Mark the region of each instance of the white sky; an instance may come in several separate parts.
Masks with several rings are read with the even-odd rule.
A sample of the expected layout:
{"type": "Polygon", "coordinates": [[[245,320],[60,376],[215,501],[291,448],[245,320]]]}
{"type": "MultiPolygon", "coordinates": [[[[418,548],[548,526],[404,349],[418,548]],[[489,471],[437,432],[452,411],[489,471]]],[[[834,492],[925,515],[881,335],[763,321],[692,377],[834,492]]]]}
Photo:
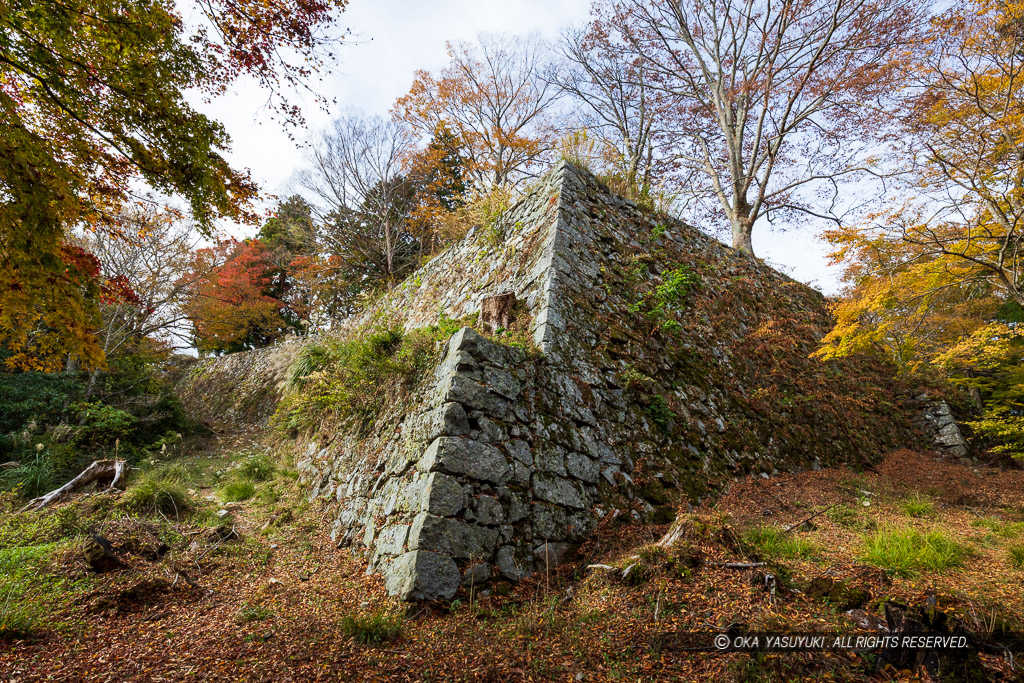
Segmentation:
{"type": "MultiPolygon", "coordinates": [[[[539,33],[553,40],[563,26],[586,22],[591,0],[353,0],[341,18],[341,24],[356,34],[358,43],[341,48],[339,64],[316,85],[337,101],[328,113],[318,109],[311,101],[295,100],[303,106],[310,131],[323,127],[333,114],[351,106],[371,114],[386,116],[393,102],[409,90],[415,69],[437,70],[447,62],[445,42],[449,40],[473,40],[479,32],[539,33]]],[[[255,180],[269,193],[288,194],[291,175],[302,165],[301,132],[292,141],[278,123],[270,119],[263,107],[267,95],[252,84],[243,84],[236,91],[203,108],[226,125],[234,143],[229,158],[235,165],[250,169],[255,180]]],[[[797,279],[819,287],[828,294],[836,291],[836,270],[827,266],[826,247],[810,230],[796,230],[780,233],[754,230],[755,253],[797,279]]]]}

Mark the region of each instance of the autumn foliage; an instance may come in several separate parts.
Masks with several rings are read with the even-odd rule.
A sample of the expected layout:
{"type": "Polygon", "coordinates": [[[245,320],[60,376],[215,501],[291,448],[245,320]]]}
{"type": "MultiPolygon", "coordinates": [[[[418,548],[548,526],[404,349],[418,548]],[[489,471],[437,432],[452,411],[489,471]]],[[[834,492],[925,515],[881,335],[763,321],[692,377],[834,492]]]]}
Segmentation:
{"type": "Polygon", "coordinates": [[[835,303],[836,326],[825,339],[820,355],[833,358],[863,351],[880,351],[906,372],[937,371],[970,390],[982,417],[973,424],[979,433],[993,438],[993,446],[1024,453],[1024,425],[1018,417],[1024,394],[1024,379],[1017,370],[1021,355],[1020,328],[1024,291],[1020,229],[1024,223],[1024,35],[1024,4],[978,0],[957,4],[935,18],[917,60],[906,70],[905,108],[892,112],[892,124],[900,133],[904,182],[903,197],[868,217],[863,223],[826,232],[835,247],[834,260],[846,266],[847,295],[835,303]]]}
{"type": "Polygon", "coordinates": [[[270,263],[268,251],[263,244],[255,240],[241,242],[227,239],[213,247],[196,251],[193,271],[206,273],[205,277],[197,277],[186,298],[184,309],[194,325],[196,345],[201,351],[223,352],[265,346],[283,334],[288,326],[284,316],[288,308],[281,299],[272,295],[275,289],[280,290],[282,274],[270,263]]]}
{"type": "Polygon", "coordinates": [[[446,44],[450,62],[437,76],[422,70],[417,72],[408,94],[398,99],[393,110],[396,119],[405,122],[424,135],[447,133],[459,141],[465,177],[477,191],[485,191],[492,186],[506,184],[536,170],[537,164],[550,153],[557,138],[548,115],[548,107],[558,93],[549,81],[542,44],[536,39],[516,39],[510,36],[482,36],[479,47],[463,42],[446,44]]]}
{"type": "Polygon", "coordinates": [[[126,3],[109,0],[13,0],[0,9],[0,191],[0,262],[7,284],[0,292],[0,340],[16,351],[7,361],[15,367],[53,367],[69,355],[89,365],[100,361],[102,353],[85,329],[93,312],[81,292],[63,282],[62,246],[76,225],[117,234],[126,228],[118,222],[119,209],[134,200],[139,181],[165,195],[181,197],[200,228],[207,229],[220,218],[250,221],[257,188],[246,172],[232,167],[225,157],[231,141],[223,126],[195,109],[184,94],[193,90],[209,98],[222,93],[240,77],[252,77],[268,89],[275,109],[286,122],[301,122],[300,111],[280,97],[283,86],[297,86],[328,58],[333,39],[323,32],[345,0],[253,0],[177,3],[165,1],[126,3]],[[190,8],[194,11],[187,21],[181,12],[190,8]],[[40,341],[60,336],[60,343],[40,341]]]}

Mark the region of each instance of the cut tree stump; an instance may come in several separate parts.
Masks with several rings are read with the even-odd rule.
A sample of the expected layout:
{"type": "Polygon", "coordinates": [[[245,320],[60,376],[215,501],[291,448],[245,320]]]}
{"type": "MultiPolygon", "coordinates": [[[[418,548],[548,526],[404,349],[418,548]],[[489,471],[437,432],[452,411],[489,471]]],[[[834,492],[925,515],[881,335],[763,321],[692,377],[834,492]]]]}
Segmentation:
{"type": "Polygon", "coordinates": [[[104,573],[121,569],[127,566],[115,555],[111,544],[106,538],[92,532],[83,547],[83,553],[87,562],[96,573],[104,573]]]}
{"type": "Polygon", "coordinates": [[[513,319],[513,312],[516,302],[516,297],[514,293],[510,292],[484,298],[481,302],[480,321],[486,330],[493,333],[500,329],[506,329],[510,326],[513,319]]]}
{"type": "Polygon", "coordinates": [[[31,510],[40,510],[52,503],[62,499],[71,493],[81,489],[95,482],[98,487],[108,482],[106,489],[123,488],[127,469],[126,460],[100,460],[93,463],[73,479],[57,489],[30,501],[20,512],[31,510]]]}

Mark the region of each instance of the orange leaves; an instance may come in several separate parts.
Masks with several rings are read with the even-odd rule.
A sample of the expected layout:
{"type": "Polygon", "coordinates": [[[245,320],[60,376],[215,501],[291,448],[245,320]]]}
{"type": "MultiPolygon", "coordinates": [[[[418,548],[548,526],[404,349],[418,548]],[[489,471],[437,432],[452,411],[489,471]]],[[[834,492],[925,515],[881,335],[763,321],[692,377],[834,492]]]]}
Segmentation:
{"type": "Polygon", "coordinates": [[[260,242],[227,240],[214,247],[197,251],[193,271],[186,277],[193,282],[183,307],[196,329],[196,345],[201,350],[225,351],[266,345],[282,333],[279,312],[283,305],[281,301],[266,294],[272,283],[272,266],[266,258],[265,250],[260,242]]]}
{"type": "Polygon", "coordinates": [[[426,148],[413,152],[405,161],[407,176],[416,188],[415,205],[410,215],[410,230],[417,235],[426,235],[433,233],[445,240],[442,224],[447,216],[465,203],[467,191],[468,161],[463,155],[463,143],[442,120],[435,127],[431,141],[426,148]]]}
{"type": "Polygon", "coordinates": [[[99,318],[96,302],[102,286],[99,264],[95,257],[79,247],[64,244],[60,248],[58,260],[46,263],[44,267],[24,270],[14,269],[7,271],[0,282],[0,342],[9,354],[3,362],[8,369],[51,372],[61,370],[69,356],[85,367],[94,367],[102,364],[104,358],[95,334],[99,318]],[[47,305],[38,305],[42,299],[47,305]]]}
{"type": "MultiPolygon", "coordinates": [[[[756,570],[729,570],[706,566],[688,575],[680,573],[678,561],[697,548],[710,561],[740,560],[730,532],[756,525],[790,526],[848,496],[851,486],[877,493],[871,507],[858,507],[845,518],[825,513],[814,520],[816,530],[801,533],[819,546],[822,560],[781,560],[795,586],[805,586],[827,567],[829,576],[869,588],[876,599],[888,598],[919,605],[939,594],[943,608],[985,620],[997,603],[1003,618],[1018,619],[1022,612],[1020,574],[1005,562],[1005,542],[977,525],[978,515],[1006,515],[1019,500],[1022,473],[981,467],[960,465],[904,450],[889,454],[874,471],[857,473],[841,468],[736,480],[718,501],[707,500],[692,517],[696,533],[668,551],[663,569],[652,562],[651,580],[633,587],[577,564],[557,571],[549,584],[542,578],[504,586],[511,594],[476,595],[449,606],[424,606],[414,618],[406,618],[400,638],[376,647],[357,643],[339,626],[343,617],[399,609],[386,598],[380,578],[365,575],[365,563],[330,542],[330,517],[312,506],[300,524],[274,523],[272,538],[256,533],[272,512],[252,502],[235,513],[247,541],[208,553],[186,569],[209,594],[178,583],[118,610],[88,611],[89,604],[68,605],[61,617],[76,627],[47,630],[38,637],[0,646],[0,668],[21,679],[150,681],[155,680],[435,680],[560,681],[642,681],[733,681],[758,676],[788,680],[884,680],[894,672],[871,673],[870,664],[843,654],[772,655],[754,660],[745,655],[682,651],[672,645],[688,633],[746,626],[749,630],[840,631],[851,627],[842,611],[801,591],[781,591],[773,605],[756,570]],[[887,577],[858,560],[865,527],[907,523],[898,506],[904,491],[934,491],[941,504],[929,523],[976,544],[977,556],[961,571],[928,573],[916,580],[887,577]],[[268,618],[239,624],[237,616],[244,606],[263,607],[268,618]],[[281,581],[273,590],[268,587],[270,577],[281,581]]],[[[582,555],[593,562],[624,567],[650,552],[654,529],[644,524],[614,522],[608,517],[582,555]]],[[[93,587],[92,606],[183,565],[171,563],[111,574],[93,587]]],[[[184,549],[202,528],[174,524],[186,562],[206,551],[184,549]]],[[[993,657],[990,674],[1012,680],[1012,672],[993,657]]],[[[289,498],[275,505],[298,510],[289,498]]]]}
{"type": "Polygon", "coordinates": [[[481,37],[479,46],[466,43],[448,44],[450,62],[437,77],[425,71],[417,71],[409,93],[397,100],[393,110],[394,117],[412,126],[423,135],[434,135],[440,125],[444,125],[461,143],[465,172],[476,190],[485,191],[492,186],[517,181],[553,147],[555,137],[545,119],[548,108],[557,94],[546,78],[548,66],[544,61],[544,49],[538,38],[481,37]]]}
{"type": "Polygon", "coordinates": [[[53,353],[99,360],[88,339],[95,311],[70,284],[59,282],[60,246],[74,226],[82,224],[117,235],[116,213],[133,202],[140,185],[182,200],[201,229],[225,218],[243,223],[254,219],[250,206],[259,191],[249,174],[232,168],[226,158],[230,141],[222,125],[193,108],[184,93],[194,90],[216,96],[242,75],[254,78],[270,91],[271,107],[290,124],[302,123],[300,112],[280,96],[281,88],[297,86],[330,56],[324,53],[341,38],[325,31],[346,0],[204,0],[191,3],[197,20],[183,21],[174,2],[123,3],[116,0],[16,0],[3,6],[4,40],[0,42],[0,178],[5,200],[0,204],[0,268],[8,273],[0,298],[0,339],[15,354],[10,362],[20,367],[59,366],[63,360],[43,355],[32,361],[31,353],[53,353]],[[65,330],[65,341],[43,344],[37,341],[53,333],[52,326],[65,330]]]}

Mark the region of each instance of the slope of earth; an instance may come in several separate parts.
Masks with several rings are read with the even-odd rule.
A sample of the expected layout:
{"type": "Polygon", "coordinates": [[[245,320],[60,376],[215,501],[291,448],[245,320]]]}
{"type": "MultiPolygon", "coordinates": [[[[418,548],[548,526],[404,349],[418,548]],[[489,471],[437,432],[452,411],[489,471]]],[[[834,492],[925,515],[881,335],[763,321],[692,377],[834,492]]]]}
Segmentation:
{"type": "MultiPolygon", "coordinates": [[[[325,507],[305,501],[288,463],[267,461],[262,448],[245,440],[221,443],[156,465],[153,471],[190,471],[188,512],[126,514],[121,501],[105,495],[88,496],[36,515],[5,514],[0,532],[0,561],[47,556],[29,573],[0,575],[3,617],[41,605],[45,611],[26,632],[9,633],[0,645],[0,677],[12,681],[48,680],[145,681],[170,680],[569,680],[855,680],[930,679],[920,662],[896,668],[853,654],[754,655],[681,652],[678,633],[730,629],[851,630],[850,610],[861,620],[879,615],[886,598],[911,606],[932,603],[976,633],[1019,629],[1024,613],[1020,589],[1024,511],[1020,495],[1024,473],[944,462],[907,450],[890,453],[874,470],[858,473],[842,468],[735,481],[719,502],[683,514],[673,527],[637,524],[627,515],[604,521],[573,563],[515,584],[498,583],[485,590],[463,589],[451,605],[402,606],[386,597],[381,578],[365,575],[366,565],[333,546],[325,507]],[[909,562],[881,569],[901,557],[867,556],[872,539],[894,529],[942,536],[964,552],[930,568],[909,562]],[[91,573],[80,554],[89,528],[112,539],[127,567],[102,574],[91,573]],[[142,540],[152,535],[169,548],[147,558],[142,540]],[[823,578],[843,588],[817,597],[823,578]],[[668,531],[677,540],[666,548],[654,544],[668,531]],[[229,496],[230,486],[247,482],[252,488],[229,496]],[[725,561],[765,565],[738,569],[724,566],[725,561]],[[245,499],[226,505],[225,496],[245,499]]],[[[981,654],[983,680],[1013,680],[1005,652],[992,647],[981,654]]]]}

